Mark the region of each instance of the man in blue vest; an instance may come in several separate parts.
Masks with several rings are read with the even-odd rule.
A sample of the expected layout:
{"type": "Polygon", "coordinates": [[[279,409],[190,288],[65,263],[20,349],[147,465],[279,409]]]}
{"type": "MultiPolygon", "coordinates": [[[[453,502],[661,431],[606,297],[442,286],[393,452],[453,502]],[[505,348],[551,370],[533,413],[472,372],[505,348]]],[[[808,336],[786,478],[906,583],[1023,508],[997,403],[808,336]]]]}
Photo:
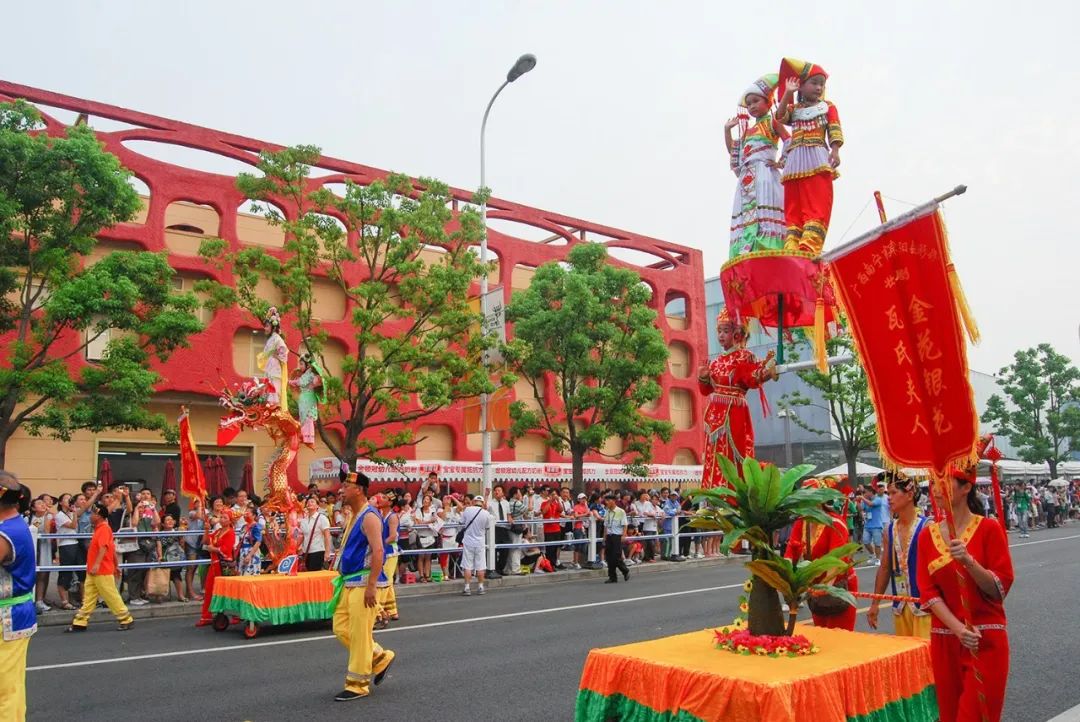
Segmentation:
{"type": "Polygon", "coordinates": [[[372,684],[377,686],[381,683],[395,656],[394,652],[384,649],[373,641],[373,629],[378,615],[377,582],[384,566],[383,523],[378,511],[368,504],[367,491],[368,480],[366,476],[349,473],[342,486],[343,503],[352,509],[352,520],[345,532],[337,562],[339,576],[335,582],[340,594],[333,613],[333,632],[349,652],[345,688],[334,697],[336,701],[350,701],[368,696],[372,684]]]}
{"type": "Polygon", "coordinates": [[[22,516],[29,508],[32,494],[12,473],[0,469],[0,630],[0,720],[24,721],[26,712],[26,664],[29,641],[37,629],[34,590],[36,573],[35,550],[29,527],[22,516]]]}
{"type": "MultiPolygon", "coordinates": [[[[920,494],[917,482],[901,473],[886,472],[889,508],[896,517],[889,525],[883,543],[880,565],[875,582],[875,594],[883,594],[887,586],[891,585],[891,594],[916,599],[920,597],[917,579],[918,538],[928,519],[918,514],[917,504],[920,494]]],[[[894,601],[892,605],[894,613],[894,630],[898,636],[912,636],[930,640],[931,618],[918,601],[894,601]]],[[[880,600],[875,599],[871,603],[868,615],[868,622],[872,628],[877,629],[880,600]]]]}

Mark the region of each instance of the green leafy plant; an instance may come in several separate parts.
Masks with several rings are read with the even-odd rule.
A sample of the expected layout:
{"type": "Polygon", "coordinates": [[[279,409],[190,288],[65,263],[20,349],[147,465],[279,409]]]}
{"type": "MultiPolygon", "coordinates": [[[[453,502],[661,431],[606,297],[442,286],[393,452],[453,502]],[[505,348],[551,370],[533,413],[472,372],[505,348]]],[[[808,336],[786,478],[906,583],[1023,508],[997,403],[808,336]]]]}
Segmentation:
{"type": "Polygon", "coordinates": [[[797,482],[812,470],[812,465],[799,465],[783,473],[773,464],[761,464],[753,459],[744,459],[742,475],[729,459],[718,455],[718,462],[729,486],[697,490],[691,493],[691,498],[707,500],[708,506],[698,512],[689,523],[693,528],[725,532],[720,550],[726,554],[737,542],[745,540],[751,547],[751,560],[745,564],[753,576],[749,599],[748,624],[751,633],[757,635],[792,634],[799,607],[811,593],[827,593],[854,603],[853,597],[844,590],[831,586],[830,582],[851,568],[851,564],[841,558],[856,551],[859,545],[847,545],[815,560],[794,563],[780,556],[772,546],[773,534],[799,519],[829,525],[834,520],[821,506],[842,499],[838,491],[820,488],[796,488],[797,482]],[[781,595],[789,606],[789,619],[785,626],[780,605],[781,595]]]}

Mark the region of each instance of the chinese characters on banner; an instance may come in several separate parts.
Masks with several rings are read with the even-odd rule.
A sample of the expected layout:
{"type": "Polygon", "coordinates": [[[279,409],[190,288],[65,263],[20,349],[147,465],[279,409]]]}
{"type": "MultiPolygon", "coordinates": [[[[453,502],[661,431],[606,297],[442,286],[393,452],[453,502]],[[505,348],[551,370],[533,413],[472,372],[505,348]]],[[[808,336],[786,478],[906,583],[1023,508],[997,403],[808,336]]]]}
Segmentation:
{"type": "Polygon", "coordinates": [[[831,261],[831,269],[836,289],[848,317],[850,327],[864,366],[875,406],[880,448],[887,461],[902,466],[928,468],[943,473],[950,463],[968,460],[977,444],[978,420],[969,380],[965,337],[949,275],[949,261],[944,226],[935,205],[924,213],[881,234],[877,238],[831,261]]]}

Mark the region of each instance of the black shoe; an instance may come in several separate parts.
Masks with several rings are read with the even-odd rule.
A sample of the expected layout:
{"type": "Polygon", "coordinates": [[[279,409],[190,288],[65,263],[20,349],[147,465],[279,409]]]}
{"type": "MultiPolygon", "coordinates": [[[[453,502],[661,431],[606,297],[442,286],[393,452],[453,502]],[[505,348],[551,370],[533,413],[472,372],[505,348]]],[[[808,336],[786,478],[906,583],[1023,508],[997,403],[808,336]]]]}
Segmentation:
{"type": "Polygon", "coordinates": [[[629,575],[630,573],[628,569],[622,572],[624,581],[628,581],[629,575]]]}
{"type": "Polygon", "coordinates": [[[368,696],[367,694],[363,694],[349,690],[343,690],[334,697],[334,700],[341,702],[350,701],[368,696]]]}
{"type": "Polygon", "coordinates": [[[134,625],[134,619],[125,623],[121,623],[116,627],[117,631],[127,631],[131,629],[134,625]]]}
{"type": "Polygon", "coordinates": [[[64,633],[82,632],[86,631],[87,627],[83,626],[70,625],[64,629],[64,633]]]}
{"type": "Polygon", "coordinates": [[[608,584],[617,583],[617,579],[608,579],[603,583],[608,584]]]}
{"type": "Polygon", "coordinates": [[[491,571],[486,574],[488,579],[498,579],[503,577],[503,575],[496,571],[491,571]]]}
{"type": "Polygon", "coordinates": [[[373,685],[378,686],[383,680],[386,674],[392,665],[395,658],[394,653],[384,649],[384,654],[387,653],[391,655],[391,659],[383,669],[379,673],[375,674],[372,680],[373,685]]]}

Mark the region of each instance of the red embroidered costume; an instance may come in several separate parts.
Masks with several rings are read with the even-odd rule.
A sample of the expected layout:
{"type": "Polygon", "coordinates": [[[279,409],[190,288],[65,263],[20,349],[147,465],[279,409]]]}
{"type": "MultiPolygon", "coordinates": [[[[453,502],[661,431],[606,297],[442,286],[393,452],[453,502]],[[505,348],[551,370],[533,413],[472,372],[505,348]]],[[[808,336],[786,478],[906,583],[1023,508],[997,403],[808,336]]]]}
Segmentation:
{"type": "Polygon", "coordinates": [[[722,471],[716,460],[716,454],[725,456],[741,469],[743,459],[754,457],[754,432],[745,396],[748,389],[759,388],[764,381],[775,378],[771,352],[765,360],[759,360],[749,351],[742,347],[746,334],[745,329],[734,325],[725,308],[717,319],[718,335],[732,333],[735,341],[705,368],[705,375],[698,375],[700,393],[709,395],[703,419],[706,436],[702,487],[707,488],[725,484],[722,471]]]}
{"type": "Polygon", "coordinates": [[[214,582],[221,573],[221,564],[222,560],[230,561],[234,558],[236,542],[231,513],[227,510],[223,510],[219,517],[220,528],[209,535],[209,542],[220,551],[210,551],[210,561],[205,579],[201,615],[198,625],[201,626],[212,621],[213,617],[210,613],[210,605],[213,594],[214,582]]]}
{"type": "MultiPolygon", "coordinates": [[[[828,527],[802,519],[796,520],[793,524],[789,540],[785,548],[785,557],[795,562],[804,557],[808,560],[816,559],[848,543],[850,539],[845,520],[829,511],[833,523],[828,527]],[[810,547],[807,553],[807,543],[810,547]]],[[[856,619],[856,609],[851,605],[842,614],[831,616],[812,615],[815,626],[842,629],[854,631],[856,619]]],[[[847,588],[850,592],[858,592],[858,581],[854,568],[848,571],[846,578],[847,588]]]]}
{"type": "MultiPolygon", "coordinates": [[[[932,621],[931,654],[941,722],[965,722],[981,720],[975,678],[977,664],[990,720],[1001,720],[1009,668],[1009,645],[1003,601],[988,599],[980,590],[968,570],[953,560],[939,524],[926,524],[920,535],[918,551],[918,582],[924,610],[943,603],[961,619],[965,609],[961,594],[967,594],[969,621],[981,634],[976,657],[963,648],[958,637],[935,616],[932,621]],[[964,578],[964,593],[958,574],[964,578]]],[[[1006,535],[998,521],[975,515],[964,530],[958,532],[972,558],[993,575],[1002,600],[1006,596],[1013,582],[1014,576],[1006,535]]]]}
{"type": "MultiPolygon", "coordinates": [[[[832,103],[820,98],[809,100],[804,97],[804,90],[800,90],[800,101],[792,106],[782,101],[776,119],[791,128],[791,135],[782,152],[785,225],[784,250],[808,252],[820,256],[830,222],[833,203],[833,181],[838,176],[832,157],[844,141],[837,109],[832,103]]],[[[818,65],[786,57],[780,66],[779,83],[782,88],[787,79],[794,77],[803,83],[816,76],[827,80],[827,73],[818,65]]]]}

